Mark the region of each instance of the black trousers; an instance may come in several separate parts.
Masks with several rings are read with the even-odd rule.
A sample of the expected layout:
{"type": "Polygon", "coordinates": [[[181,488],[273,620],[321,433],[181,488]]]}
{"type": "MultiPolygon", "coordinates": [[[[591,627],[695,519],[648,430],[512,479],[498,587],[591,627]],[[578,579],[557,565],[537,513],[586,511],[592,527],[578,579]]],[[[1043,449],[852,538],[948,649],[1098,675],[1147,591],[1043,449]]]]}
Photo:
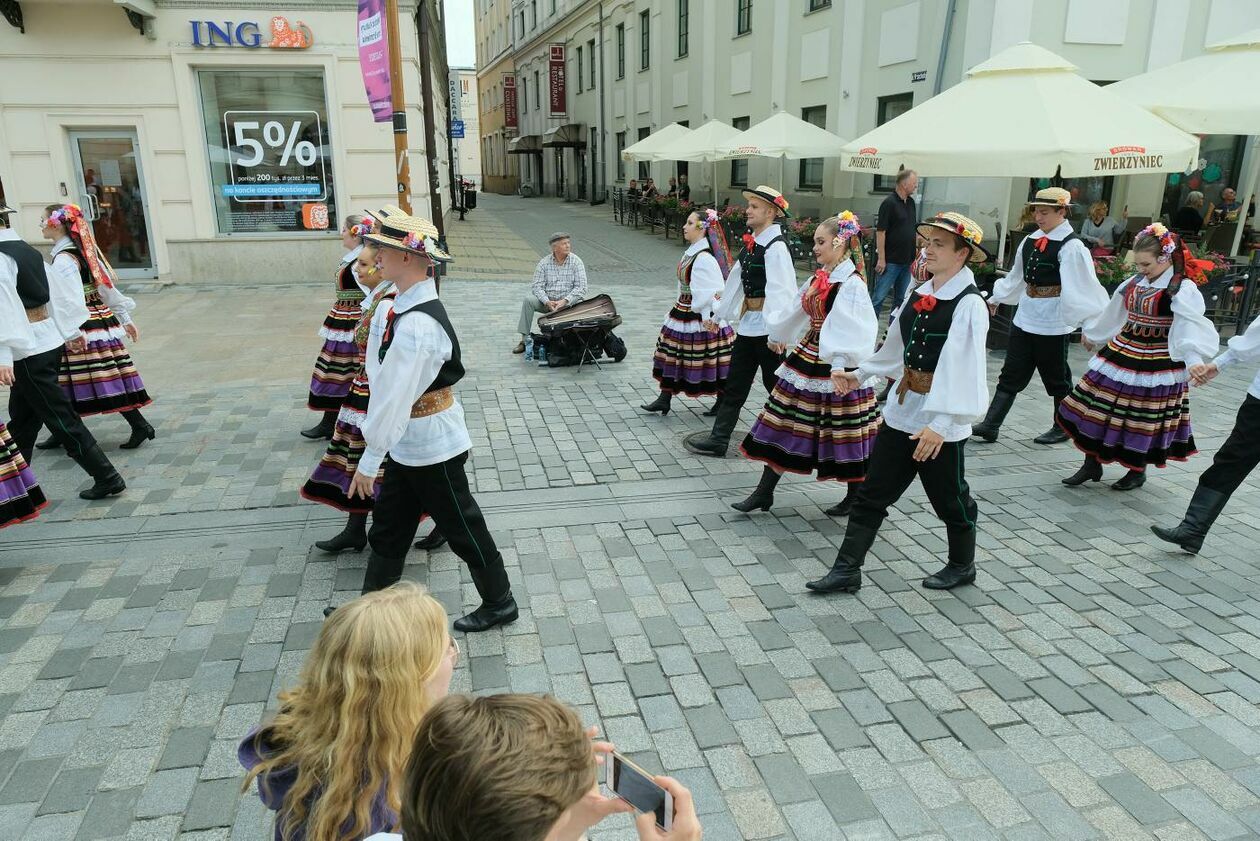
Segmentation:
{"type": "Polygon", "coordinates": [[[59,347],[14,362],[15,382],[10,391],[8,429],[16,445],[28,463],[32,460],[33,448],[41,426],[46,426],[68,455],[96,480],[113,476],[114,469],[77,413],[57,380],[63,348],[59,347]]]}
{"type": "Polygon", "coordinates": [[[363,593],[388,587],[400,580],[407,553],[418,529],[420,515],[427,513],[447,539],[452,550],[468,565],[484,601],[499,602],[511,592],[502,557],[489,532],[481,511],[470,491],[464,467],[467,452],[445,462],[421,467],[412,467],[386,459],[381,490],[373,508],[372,523],[368,538],[372,553],[365,576],[363,593]]]}
{"type": "Polygon", "coordinates": [[[1199,484],[1231,496],[1260,463],[1260,400],[1248,394],[1237,414],[1235,425],[1226,441],[1214,456],[1212,464],[1200,477],[1199,484]]]}
{"type": "Polygon", "coordinates": [[[712,440],[728,443],[738,419],[738,415],[748,398],[757,369],[761,369],[762,381],[768,394],[778,382],[775,373],[782,361],[781,357],[769,349],[766,336],[743,336],[737,335],[733,345],[730,369],[720,398],[719,409],[711,433],[712,440]]]}
{"type": "Polygon", "coordinates": [[[937,516],[945,523],[949,541],[949,557],[951,564],[965,565],[974,561],[977,509],[965,478],[965,440],[945,443],[936,458],[920,463],[912,458],[918,443],[910,439],[910,434],[894,429],[885,424],[881,427],[874,446],[866,478],[858,487],[857,496],[850,515],[850,524],[863,526],[874,532],[882,525],[890,508],[906,491],[917,475],[937,516]]]}
{"type": "Polygon", "coordinates": [[[998,379],[997,390],[1018,394],[1030,384],[1034,372],[1039,373],[1047,394],[1055,398],[1061,399],[1069,394],[1072,384],[1072,377],[1067,358],[1069,335],[1041,335],[1029,333],[1012,324],[1010,331],[1006,357],[998,379]]]}

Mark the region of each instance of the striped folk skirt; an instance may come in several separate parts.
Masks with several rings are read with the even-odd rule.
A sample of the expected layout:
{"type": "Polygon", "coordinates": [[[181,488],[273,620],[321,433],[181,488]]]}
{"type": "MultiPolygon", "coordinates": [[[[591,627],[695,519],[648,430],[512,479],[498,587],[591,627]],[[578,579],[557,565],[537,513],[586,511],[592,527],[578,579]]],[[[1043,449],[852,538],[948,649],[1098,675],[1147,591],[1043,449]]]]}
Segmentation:
{"type": "Polygon", "coordinates": [[[355,341],[355,332],[362,314],[361,305],[364,296],[361,291],[338,292],[337,300],[318,332],[325,341],[316,361],[309,391],[308,408],[318,411],[337,411],[347,396],[360,367],[360,350],[355,341]]]}
{"type": "Polygon", "coordinates": [[[379,493],[381,477],[378,473],[373,498],[349,497],[350,484],[365,449],[365,443],[360,427],[366,416],[370,393],[365,373],[360,369],[358,375],[353,378],[335,424],[332,438],[319,462],[301,490],[299,495],[308,500],[321,503],[349,513],[369,513],[372,509],[375,497],[379,493]]]}
{"type": "Polygon", "coordinates": [[[87,347],[82,352],[63,351],[59,372],[59,383],[80,416],[122,412],[147,406],[151,400],[122,339],[125,333],[116,315],[100,298],[98,293],[93,289],[85,295],[89,317],[82,327],[87,340],[87,347]]]}
{"type": "Polygon", "coordinates": [[[865,386],[842,396],[836,394],[830,377],[831,365],[818,359],[819,331],[815,326],[792,352],[776,372],[778,380],[764,408],[741,444],[741,450],[746,457],[769,465],[780,472],[804,474],[816,473],[818,480],[857,482],[864,480],[881,420],[874,389],[865,386]]]}
{"type": "Polygon", "coordinates": [[[1187,375],[1184,364],[1170,359],[1166,331],[1152,336],[1127,327],[1091,359],[1088,370],[1060,405],[1057,421],[1080,450],[1104,463],[1117,462],[1132,470],[1142,470],[1149,466],[1164,467],[1167,461],[1184,461],[1197,452],[1190,423],[1187,375]]]}
{"type": "Polygon", "coordinates": [[[729,373],[735,331],[725,324],[716,333],[704,327],[702,317],[691,309],[691,295],[682,294],[670,311],[659,335],[653,359],[653,376],[660,384],[661,392],[696,397],[720,393],[729,373]]]}
{"type": "Polygon", "coordinates": [[[46,499],[33,474],[8,432],[4,424],[0,421],[0,528],[34,519],[47,503],[46,499]]]}

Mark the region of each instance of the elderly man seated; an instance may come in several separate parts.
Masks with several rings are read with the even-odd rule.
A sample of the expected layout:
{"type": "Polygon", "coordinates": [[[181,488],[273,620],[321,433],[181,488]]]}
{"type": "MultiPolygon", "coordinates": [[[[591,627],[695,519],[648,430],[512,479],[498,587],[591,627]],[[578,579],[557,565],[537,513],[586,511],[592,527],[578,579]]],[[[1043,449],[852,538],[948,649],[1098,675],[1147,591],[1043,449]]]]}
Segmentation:
{"type": "Polygon", "coordinates": [[[580,258],[571,253],[571,237],[568,233],[556,232],[549,239],[551,254],[542,258],[538,263],[531,288],[522,305],[519,327],[521,338],[513,353],[520,354],[525,351],[525,340],[532,332],[535,313],[548,313],[581,301],[587,292],[587,278],[584,265],[580,258]]]}

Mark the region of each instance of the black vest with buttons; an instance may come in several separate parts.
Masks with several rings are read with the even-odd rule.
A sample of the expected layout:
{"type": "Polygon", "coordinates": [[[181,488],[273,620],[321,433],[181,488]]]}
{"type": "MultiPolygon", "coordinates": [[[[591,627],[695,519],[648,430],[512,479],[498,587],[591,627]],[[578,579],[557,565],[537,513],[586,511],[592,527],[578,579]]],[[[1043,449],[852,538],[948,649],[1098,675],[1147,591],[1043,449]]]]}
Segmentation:
{"type": "Polygon", "coordinates": [[[461,361],[459,342],[442,303],[437,299],[433,299],[399,312],[394,312],[381,341],[377,360],[382,363],[397,331],[398,321],[410,313],[419,311],[428,315],[438,322],[446,333],[452,344],[451,359],[444,362],[433,382],[425,389],[425,393],[433,392],[453,385],[463,377],[465,371],[461,361]]]}
{"type": "Polygon", "coordinates": [[[949,300],[937,298],[935,307],[930,311],[918,312],[913,307],[922,297],[917,292],[913,292],[900,313],[899,326],[904,346],[903,361],[906,367],[925,372],[934,372],[939,364],[940,356],[948,336],[954,313],[960,301],[969,295],[981,295],[978,289],[973,283],[955,297],[949,300]]]}
{"type": "Polygon", "coordinates": [[[10,257],[17,265],[17,273],[16,286],[19,297],[25,309],[35,309],[49,303],[50,293],[42,255],[26,242],[19,240],[6,240],[0,243],[0,253],[10,257]]]}
{"type": "Polygon", "coordinates": [[[741,280],[745,299],[765,298],[766,280],[765,255],[769,248],[776,243],[784,243],[786,248],[786,237],[780,234],[764,246],[756,242],[751,250],[746,247],[741,251],[738,258],[741,269],[741,280]]]}
{"type": "Polygon", "coordinates": [[[1034,239],[1030,236],[1026,238],[1022,246],[1022,255],[1024,279],[1027,284],[1040,287],[1057,287],[1062,285],[1059,258],[1060,251],[1068,242],[1080,239],[1074,232],[1058,242],[1047,237],[1043,238],[1047,244],[1044,252],[1035,247],[1042,239],[1034,239]]]}

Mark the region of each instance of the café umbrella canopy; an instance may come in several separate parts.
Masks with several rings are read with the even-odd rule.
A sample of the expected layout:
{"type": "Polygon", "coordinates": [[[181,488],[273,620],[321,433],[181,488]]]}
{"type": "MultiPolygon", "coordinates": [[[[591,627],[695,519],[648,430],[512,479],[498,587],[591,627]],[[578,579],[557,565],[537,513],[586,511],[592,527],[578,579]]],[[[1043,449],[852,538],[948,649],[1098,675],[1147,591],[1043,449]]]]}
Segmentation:
{"type": "Polygon", "coordinates": [[[1185,171],[1197,160],[1198,139],[1122,97],[1079,76],[1074,65],[1050,51],[1026,41],[1008,48],[968,71],[963,81],[845,145],[841,158],[842,170],[892,175],[904,167],[928,176],[961,177],[1086,177],[1185,171]]]}
{"type": "Polygon", "coordinates": [[[781,111],[742,132],[733,140],[718,147],[724,156],[733,158],[750,157],[780,158],[780,186],[783,181],[783,161],[787,159],[828,158],[838,157],[842,152],[846,142],[843,138],[786,112],[781,111]]]}
{"type": "MultiPolygon", "coordinates": [[[[1204,54],[1118,82],[1108,89],[1187,131],[1199,134],[1260,135],[1260,86],[1254,83],[1260,76],[1260,27],[1210,45],[1204,54]]],[[[1255,137],[1250,169],[1239,186],[1239,198],[1244,209],[1249,205],[1260,170],[1260,137],[1255,137]]],[[[1237,253],[1245,219],[1240,218],[1230,253],[1237,253]]]]}
{"type": "Polygon", "coordinates": [[[664,160],[676,160],[671,156],[663,156],[662,151],[691,135],[692,130],[675,122],[668,125],[623,150],[622,155],[623,160],[632,161],[654,162],[664,160]]]}
{"type": "MultiPolygon", "coordinates": [[[[709,121],[691,132],[689,136],[671,145],[663,155],[663,159],[694,162],[713,162],[729,157],[721,151],[722,146],[739,135],[740,131],[717,119],[709,121]]],[[[712,171],[713,196],[715,205],[717,190],[715,164],[712,171]]]]}

